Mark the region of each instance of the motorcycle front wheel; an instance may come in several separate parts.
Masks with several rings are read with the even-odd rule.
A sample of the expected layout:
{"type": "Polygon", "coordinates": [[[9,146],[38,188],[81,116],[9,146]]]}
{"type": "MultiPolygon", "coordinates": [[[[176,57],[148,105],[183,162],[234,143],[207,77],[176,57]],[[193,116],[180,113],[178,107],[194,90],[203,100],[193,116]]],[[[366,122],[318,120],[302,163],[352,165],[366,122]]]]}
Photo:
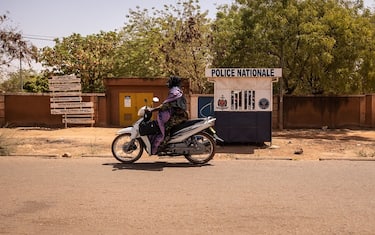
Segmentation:
{"type": "Polygon", "coordinates": [[[215,141],[213,137],[207,133],[203,132],[201,132],[191,137],[191,141],[190,145],[195,146],[197,147],[195,148],[199,148],[200,154],[186,154],[184,155],[187,160],[194,164],[204,164],[208,162],[214,157],[216,149],[215,141]]]}
{"type": "Polygon", "coordinates": [[[131,141],[131,139],[130,134],[126,133],[124,134],[119,135],[113,140],[112,144],[112,148],[111,146],[113,156],[119,161],[123,163],[132,163],[136,161],[142,156],[143,152],[143,143],[138,139],[133,140],[135,141],[131,141]]]}

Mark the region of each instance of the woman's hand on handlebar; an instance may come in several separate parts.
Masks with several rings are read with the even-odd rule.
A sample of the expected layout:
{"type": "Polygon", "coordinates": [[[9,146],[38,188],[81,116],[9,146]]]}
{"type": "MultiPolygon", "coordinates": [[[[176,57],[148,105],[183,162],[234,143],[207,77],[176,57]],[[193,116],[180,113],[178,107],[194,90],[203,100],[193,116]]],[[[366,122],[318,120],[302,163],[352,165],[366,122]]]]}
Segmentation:
{"type": "Polygon", "coordinates": [[[158,111],[162,106],[162,104],[158,106],[150,109],[151,112],[156,111],[158,111]]]}

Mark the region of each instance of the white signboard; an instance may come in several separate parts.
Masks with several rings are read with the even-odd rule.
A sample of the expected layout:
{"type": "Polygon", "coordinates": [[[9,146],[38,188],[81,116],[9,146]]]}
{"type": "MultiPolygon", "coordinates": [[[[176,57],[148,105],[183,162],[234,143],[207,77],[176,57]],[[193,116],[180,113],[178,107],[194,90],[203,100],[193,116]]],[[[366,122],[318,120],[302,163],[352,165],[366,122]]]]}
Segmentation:
{"type": "Polygon", "coordinates": [[[63,83],[61,84],[72,83],[80,83],[80,78],[77,78],[73,75],[70,75],[66,76],[57,76],[53,77],[50,79],[49,80],[49,84],[59,84],[63,83]]]}
{"type": "Polygon", "coordinates": [[[93,102],[82,102],[81,91],[81,87],[80,78],[77,78],[73,75],[69,75],[67,76],[56,76],[50,79],[49,80],[49,86],[51,93],[50,103],[51,110],[51,114],[56,115],[63,115],[63,123],[65,123],[66,128],[68,123],[75,124],[94,124],[95,120],[93,119],[94,113],[94,106],[93,102]]]}
{"type": "Polygon", "coordinates": [[[211,68],[205,70],[205,74],[210,80],[214,82],[214,111],[240,112],[268,112],[272,111],[272,84],[277,78],[282,76],[282,68],[211,68]]]}
{"type": "Polygon", "coordinates": [[[129,96],[125,96],[124,99],[124,107],[131,107],[131,97],[129,96]]]}
{"type": "Polygon", "coordinates": [[[214,106],[214,110],[217,111],[244,112],[245,111],[272,111],[272,78],[255,78],[249,79],[234,78],[230,79],[219,79],[215,80],[214,106]]]}
{"type": "Polygon", "coordinates": [[[282,75],[282,69],[280,68],[210,68],[205,70],[205,76],[211,78],[256,78],[269,77],[274,78],[281,77],[282,75]]]}
{"type": "Polygon", "coordinates": [[[51,84],[49,85],[50,91],[81,91],[81,84],[78,84],[74,83],[72,84],[51,84]]]}
{"type": "Polygon", "coordinates": [[[68,91],[66,92],[53,92],[52,96],[57,97],[61,96],[65,96],[80,97],[81,95],[81,91],[68,91]]]}
{"type": "Polygon", "coordinates": [[[56,102],[80,102],[82,101],[82,97],[76,97],[72,96],[74,97],[51,97],[50,100],[51,104],[55,103],[56,102]]]}
{"type": "Polygon", "coordinates": [[[91,118],[65,118],[67,119],[62,119],[63,124],[64,123],[77,124],[94,124],[95,122],[96,121],[91,118]]]}
{"type": "Polygon", "coordinates": [[[92,108],[86,108],[84,109],[51,109],[51,114],[92,114],[94,113],[94,109],[92,108]]]}
{"type": "Polygon", "coordinates": [[[64,103],[65,102],[61,103],[51,103],[51,108],[92,108],[93,106],[93,102],[68,102],[64,103]]]}

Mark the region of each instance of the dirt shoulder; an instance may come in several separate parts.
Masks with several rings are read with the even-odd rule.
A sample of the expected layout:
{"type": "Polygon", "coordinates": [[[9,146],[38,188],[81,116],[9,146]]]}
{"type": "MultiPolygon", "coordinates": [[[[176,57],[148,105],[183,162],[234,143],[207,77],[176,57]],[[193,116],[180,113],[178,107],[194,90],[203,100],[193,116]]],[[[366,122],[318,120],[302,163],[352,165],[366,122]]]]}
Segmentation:
{"type": "MultiPolygon", "coordinates": [[[[248,144],[230,144],[217,147],[215,158],[216,160],[225,159],[282,159],[305,160],[344,159],[375,160],[375,130],[351,130],[347,129],[333,130],[292,130],[274,131],[273,136],[272,143],[265,143],[265,146],[259,146],[248,144]]],[[[116,135],[118,128],[97,128],[83,127],[81,128],[53,129],[37,128],[18,128],[12,129],[4,128],[0,129],[0,149],[8,151],[8,155],[33,156],[62,157],[64,154],[72,157],[86,157],[90,156],[101,157],[111,157],[111,145],[112,141],[116,135]]]]}

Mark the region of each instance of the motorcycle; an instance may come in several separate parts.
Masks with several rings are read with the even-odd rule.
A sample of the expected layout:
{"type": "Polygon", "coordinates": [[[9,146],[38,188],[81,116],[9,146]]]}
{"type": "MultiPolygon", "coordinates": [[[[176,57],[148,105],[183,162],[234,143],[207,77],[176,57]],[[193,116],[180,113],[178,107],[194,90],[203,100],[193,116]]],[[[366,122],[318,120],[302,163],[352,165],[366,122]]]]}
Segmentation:
{"type": "MultiPolygon", "coordinates": [[[[168,156],[172,157],[179,156],[183,156],[190,162],[194,164],[204,164],[208,162],[214,157],[216,148],[216,141],[224,141],[216,135],[216,131],[213,128],[216,118],[211,117],[188,120],[185,122],[172,128],[170,138],[162,150],[158,150],[156,155],[161,156],[168,156]]],[[[132,163],[139,160],[145,150],[150,157],[152,154],[151,150],[152,144],[152,139],[160,130],[156,121],[151,121],[152,112],[157,110],[146,105],[139,109],[138,114],[140,118],[133,125],[122,129],[117,132],[117,137],[113,140],[111,148],[113,156],[119,161],[123,163],[132,163]]],[[[154,97],[152,102],[159,102],[158,98],[154,97]]]]}

